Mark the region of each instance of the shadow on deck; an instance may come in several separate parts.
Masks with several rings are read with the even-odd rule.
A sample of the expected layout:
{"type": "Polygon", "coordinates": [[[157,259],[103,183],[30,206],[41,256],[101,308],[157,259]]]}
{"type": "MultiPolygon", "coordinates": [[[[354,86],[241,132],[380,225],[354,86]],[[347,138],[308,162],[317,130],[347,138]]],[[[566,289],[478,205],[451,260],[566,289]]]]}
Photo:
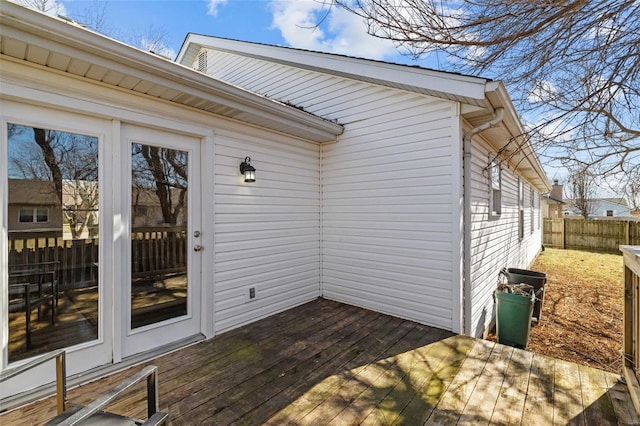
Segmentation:
{"type": "MultiPolygon", "coordinates": [[[[209,424],[276,425],[436,424],[562,424],[638,424],[626,386],[618,381],[617,375],[485,341],[462,336],[359,308],[320,299],[148,362],[159,367],[160,409],[170,414],[170,424],[181,425],[209,424]]],[[[50,398],[14,410],[0,417],[2,425],[43,423],[55,415],[55,402],[50,398]]],[[[69,399],[83,404],[141,367],[136,367],[72,390],[69,399]]],[[[111,407],[111,411],[135,417],[145,416],[144,389],[141,385],[111,407]]]]}

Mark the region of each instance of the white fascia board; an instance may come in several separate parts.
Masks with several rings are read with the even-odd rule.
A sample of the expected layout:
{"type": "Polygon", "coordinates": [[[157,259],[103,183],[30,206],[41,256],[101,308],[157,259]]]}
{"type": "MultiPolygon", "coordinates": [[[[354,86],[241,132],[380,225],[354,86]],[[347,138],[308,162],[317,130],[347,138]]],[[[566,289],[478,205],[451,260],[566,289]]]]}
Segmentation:
{"type": "MultiPolygon", "coordinates": [[[[487,98],[493,109],[500,107],[504,108],[505,112],[503,123],[512,138],[519,138],[526,133],[519,116],[504,84],[502,81],[493,81],[486,84],[487,98]]],[[[541,164],[530,143],[529,141],[523,148],[528,163],[534,171],[542,184],[539,189],[547,192],[551,190],[551,184],[541,164]]]]}
{"type": "Polygon", "coordinates": [[[291,48],[254,43],[193,34],[189,34],[177,58],[178,63],[184,59],[192,44],[202,47],[240,54],[258,59],[301,67],[319,72],[337,74],[356,79],[373,79],[384,82],[449,94],[455,96],[471,98],[481,100],[485,99],[485,85],[488,80],[481,78],[431,70],[407,65],[401,65],[366,59],[356,58],[335,54],[309,51],[291,48]]]}
{"type": "Polygon", "coordinates": [[[133,47],[63,20],[9,2],[3,1],[0,17],[0,34],[30,43],[42,44],[52,49],[54,45],[59,49],[63,49],[65,54],[98,65],[159,84],[165,85],[195,96],[207,96],[222,104],[275,120],[279,120],[297,128],[309,129],[313,128],[333,139],[343,132],[343,126],[246,90],[215,79],[169,60],[133,47]]]}

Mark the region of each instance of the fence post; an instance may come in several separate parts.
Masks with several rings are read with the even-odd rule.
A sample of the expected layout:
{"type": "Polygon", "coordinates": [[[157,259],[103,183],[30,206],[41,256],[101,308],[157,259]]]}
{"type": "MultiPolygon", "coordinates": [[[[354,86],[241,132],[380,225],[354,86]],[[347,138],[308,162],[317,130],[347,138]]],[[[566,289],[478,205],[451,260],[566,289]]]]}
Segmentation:
{"type": "Polygon", "coordinates": [[[566,218],[562,218],[561,227],[561,235],[562,247],[560,248],[565,249],[566,247],[566,239],[565,226],[566,218]]]}

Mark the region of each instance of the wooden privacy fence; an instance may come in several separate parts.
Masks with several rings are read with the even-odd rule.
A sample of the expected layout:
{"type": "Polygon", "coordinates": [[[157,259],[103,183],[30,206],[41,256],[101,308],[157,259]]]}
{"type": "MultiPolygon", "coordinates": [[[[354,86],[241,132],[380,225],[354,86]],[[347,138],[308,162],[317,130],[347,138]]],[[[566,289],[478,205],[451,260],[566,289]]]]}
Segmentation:
{"type": "MultiPolygon", "coordinates": [[[[51,262],[56,262],[60,290],[86,287],[97,284],[99,256],[99,238],[75,240],[64,239],[61,231],[39,231],[19,232],[11,231],[9,235],[9,265],[30,265],[51,262]]],[[[132,232],[131,251],[132,255],[131,272],[134,277],[150,276],[173,272],[182,272],[186,270],[186,227],[152,227],[134,228],[132,232]]]]}
{"type": "Polygon", "coordinates": [[[187,242],[186,231],[186,227],[175,226],[173,227],[152,227],[134,228],[132,231],[132,240],[131,244],[132,256],[132,276],[137,277],[151,276],[167,273],[186,271],[186,247],[187,242]]]}
{"type": "Polygon", "coordinates": [[[640,245],[640,222],[634,221],[594,220],[572,219],[565,218],[561,219],[543,219],[543,244],[547,247],[567,249],[594,250],[618,253],[620,245],[640,245]]]}
{"type": "Polygon", "coordinates": [[[32,265],[53,262],[57,262],[57,272],[58,286],[62,290],[87,286],[88,284],[97,282],[98,238],[91,239],[75,240],[64,239],[61,231],[30,231],[28,232],[9,232],[9,265],[32,265]]]}

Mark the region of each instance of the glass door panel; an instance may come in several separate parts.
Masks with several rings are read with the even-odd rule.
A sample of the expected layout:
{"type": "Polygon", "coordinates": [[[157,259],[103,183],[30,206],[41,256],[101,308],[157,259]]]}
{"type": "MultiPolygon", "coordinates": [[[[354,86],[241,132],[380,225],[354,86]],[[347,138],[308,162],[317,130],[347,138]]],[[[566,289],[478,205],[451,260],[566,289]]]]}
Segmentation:
{"type": "Polygon", "coordinates": [[[99,320],[98,261],[99,239],[99,218],[98,137],[9,123],[7,128],[8,140],[8,264],[9,334],[8,361],[13,362],[53,350],[73,346],[98,339],[99,320]]]}
{"type": "Polygon", "coordinates": [[[187,315],[188,281],[187,269],[188,189],[188,153],[184,151],[138,143],[132,143],[131,232],[131,328],[133,329],[187,315]]]}
{"type": "Polygon", "coordinates": [[[201,302],[202,289],[200,280],[202,256],[201,237],[201,208],[200,139],[156,129],[123,124],[123,141],[130,156],[129,170],[130,186],[122,195],[122,201],[128,208],[129,245],[126,249],[126,272],[123,276],[121,299],[123,303],[122,344],[121,356],[125,358],[188,338],[198,338],[201,334],[201,302]]]}

